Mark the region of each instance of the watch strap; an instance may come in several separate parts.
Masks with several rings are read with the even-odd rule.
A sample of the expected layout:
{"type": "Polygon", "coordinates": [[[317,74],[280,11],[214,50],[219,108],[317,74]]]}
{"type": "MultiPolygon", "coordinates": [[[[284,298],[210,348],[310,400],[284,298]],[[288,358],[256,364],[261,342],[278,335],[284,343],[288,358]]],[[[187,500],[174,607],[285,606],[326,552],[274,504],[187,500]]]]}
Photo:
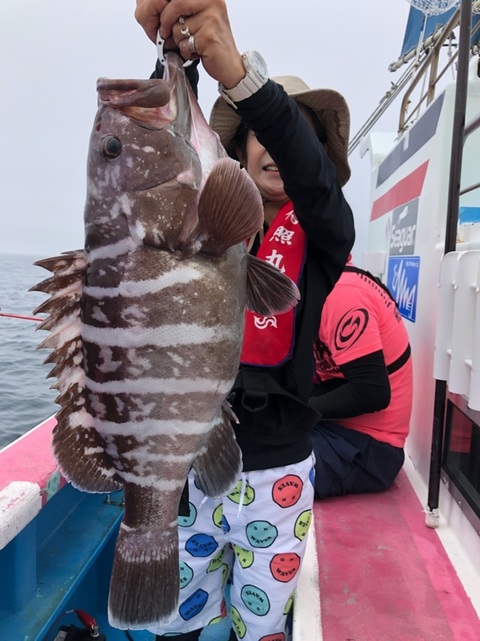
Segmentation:
{"type": "Polygon", "coordinates": [[[235,103],[239,102],[248,98],[258,91],[262,86],[266,84],[268,77],[264,77],[256,72],[255,68],[248,64],[247,59],[248,54],[242,54],[243,61],[246,72],[245,77],[233,88],[227,89],[219,83],[219,92],[226,101],[235,108],[237,108],[235,103]]]}

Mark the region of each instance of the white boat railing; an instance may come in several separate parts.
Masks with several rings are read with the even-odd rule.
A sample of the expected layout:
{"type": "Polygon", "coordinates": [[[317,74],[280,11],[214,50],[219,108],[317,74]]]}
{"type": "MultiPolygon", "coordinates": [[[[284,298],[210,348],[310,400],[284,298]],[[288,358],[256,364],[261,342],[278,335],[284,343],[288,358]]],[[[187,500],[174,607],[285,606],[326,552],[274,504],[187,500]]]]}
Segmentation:
{"type": "MultiPolygon", "coordinates": [[[[465,140],[477,127],[478,123],[474,126],[470,122],[468,129],[465,125],[465,116],[467,103],[469,62],[471,49],[472,21],[472,5],[471,0],[461,0],[459,22],[460,27],[459,32],[458,66],[456,83],[454,113],[452,128],[452,140],[449,183],[445,232],[444,255],[455,252],[457,243],[460,202],[460,188],[465,140]]],[[[426,518],[426,524],[430,527],[438,527],[438,514],[441,476],[444,448],[445,413],[447,398],[447,381],[445,377],[440,378],[435,376],[435,396],[432,426],[432,437],[426,518]]],[[[466,297],[461,304],[468,305],[466,297]]],[[[470,287],[471,277],[468,282],[467,289],[470,287]]],[[[472,4],[477,6],[479,1],[472,4]]],[[[454,331],[462,331],[458,328],[454,331]]]]}
{"type": "Polygon", "coordinates": [[[439,293],[440,298],[434,360],[434,378],[447,382],[450,392],[463,395],[468,398],[468,408],[480,411],[480,336],[478,332],[480,325],[480,250],[450,252],[444,255],[441,265],[439,293]]]}

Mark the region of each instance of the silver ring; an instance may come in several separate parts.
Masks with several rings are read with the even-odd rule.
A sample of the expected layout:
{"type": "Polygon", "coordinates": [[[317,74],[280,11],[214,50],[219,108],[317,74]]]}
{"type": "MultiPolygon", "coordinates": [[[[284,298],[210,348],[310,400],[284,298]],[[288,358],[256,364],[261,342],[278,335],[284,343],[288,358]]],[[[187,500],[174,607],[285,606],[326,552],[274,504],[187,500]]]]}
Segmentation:
{"type": "Polygon", "coordinates": [[[184,24],[180,31],[181,35],[187,38],[189,38],[191,35],[187,24],[184,24]]]}
{"type": "Polygon", "coordinates": [[[190,35],[188,41],[189,48],[191,53],[193,54],[197,54],[197,51],[195,47],[195,39],[194,35],[190,35]]]}
{"type": "Polygon", "coordinates": [[[180,16],[178,19],[178,23],[181,25],[183,25],[185,22],[185,18],[184,16],[180,16]]]}

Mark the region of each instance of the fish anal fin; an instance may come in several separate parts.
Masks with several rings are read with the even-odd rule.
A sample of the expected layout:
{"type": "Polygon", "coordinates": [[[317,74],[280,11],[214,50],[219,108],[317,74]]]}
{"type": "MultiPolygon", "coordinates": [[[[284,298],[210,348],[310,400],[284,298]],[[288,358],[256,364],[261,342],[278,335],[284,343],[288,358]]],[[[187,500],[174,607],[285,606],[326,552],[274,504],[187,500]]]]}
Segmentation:
{"type": "Polygon", "coordinates": [[[242,456],[229,419],[236,419],[227,403],[225,402],[217,425],[210,431],[203,447],[193,464],[196,476],[196,481],[201,490],[207,495],[214,498],[228,494],[237,482],[242,469],[242,456]]]}
{"type": "Polygon", "coordinates": [[[215,255],[220,255],[229,247],[244,241],[257,232],[263,223],[263,208],[260,194],[254,182],[245,170],[241,168],[239,163],[230,158],[222,158],[214,165],[207,179],[199,198],[198,211],[199,224],[198,228],[199,240],[202,246],[202,251],[215,255]]]}
{"type": "Polygon", "coordinates": [[[300,299],[299,291],[296,285],[292,280],[271,264],[252,255],[248,255],[247,276],[247,307],[252,311],[263,316],[267,316],[284,313],[290,310],[297,304],[300,299]]]}

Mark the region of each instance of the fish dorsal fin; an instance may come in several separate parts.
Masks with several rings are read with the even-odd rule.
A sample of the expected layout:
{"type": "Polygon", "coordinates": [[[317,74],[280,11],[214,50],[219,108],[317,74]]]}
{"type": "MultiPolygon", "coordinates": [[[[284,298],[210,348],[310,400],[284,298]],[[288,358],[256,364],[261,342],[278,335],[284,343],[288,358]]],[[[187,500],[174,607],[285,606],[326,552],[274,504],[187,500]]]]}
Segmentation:
{"type": "Polygon", "coordinates": [[[76,250],[54,257],[36,261],[35,265],[52,272],[53,276],[32,287],[30,291],[40,291],[51,295],[33,313],[48,313],[47,317],[36,328],[50,331],[50,335],[37,347],[53,349],[45,361],[54,365],[48,376],[58,379],[51,387],[60,391],[56,401],[62,408],[56,414],[57,423],[54,430],[52,443],[55,457],[64,476],[77,488],[90,492],[111,492],[121,487],[114,478],[114,470],[103,439],[93,426],[93,419],[86,409],[86,391],[82,330],[82,324],[80,316],[87,260],[84,250],[76,250]]]}
{"type": "Polygon", "coordinates": [[[283,313],[288,311],[294,307],[300,299],[299,291],[296,285],[291,279],[280,272],[276,267],[269,263],[252,255],[248,255],[247,278],[247,305],[248,309],[263,316],[268,316],[283,313]]]}
{"type": "Polygon", "coordinates": [[[226,249],[245,240],[256,233],[263,223],[263,208],[260,194],[254,182],[245,170],[241,168],[239,163],[230,158],[221,158],[214,166],[206,181],[205,185],[201,193],[198,206],[198,239],[202,246],[202,251],[215,255],[221,255],[226,249]]]}

